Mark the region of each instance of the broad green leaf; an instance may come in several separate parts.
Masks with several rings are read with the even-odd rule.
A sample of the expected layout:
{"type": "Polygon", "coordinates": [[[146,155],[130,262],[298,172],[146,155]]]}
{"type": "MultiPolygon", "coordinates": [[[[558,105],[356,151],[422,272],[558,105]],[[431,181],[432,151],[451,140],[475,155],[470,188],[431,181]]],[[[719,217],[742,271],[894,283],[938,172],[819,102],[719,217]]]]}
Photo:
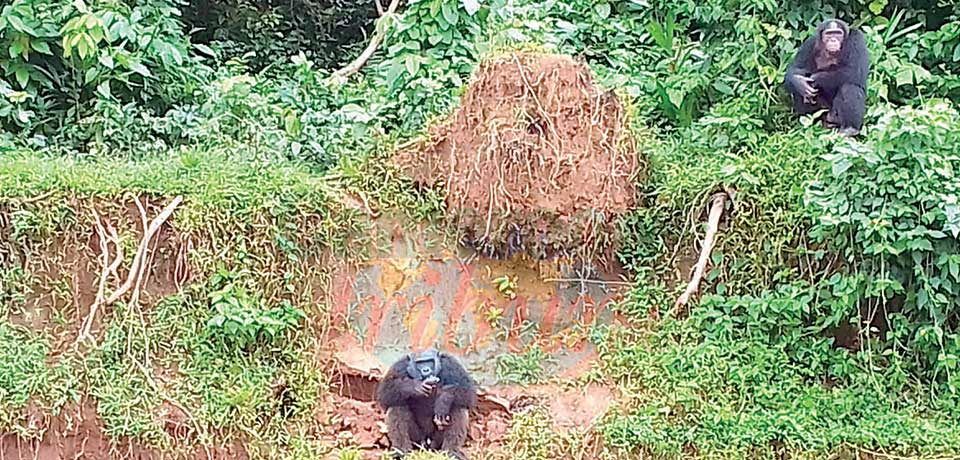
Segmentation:
{"type": "Polygon", "coordinates": [[[152,75],[148,68],[138,62],[137,63],[133,63],[129,66],[130,70],[131,70],[143,76],[144,77],[148,77],[152,76],[152,75]]]}
{"type": "Polygon", "coordinates": [[[472,16],[480,9],[480,4],[478,0],[462,0],[462,4],[469,15],[472,16]]]}
{"type": "Polygon", "coordinates": [[[105,99],[112,99],[110,87],[109,80],[101,82],[98,86],[97,89],[98,94],[105,99]]]}
{"type": "Polygon", "coordinates": [[[19,41],[15,41],[10,44],[8,50],[8,54],[10,58],[18,58],[25,51],[22,45],[19,41]]]}
{"type": "Polygon", "coordinates": [[[63,50],[63,54],[64,58],[70,58],[72,54],[72,47],[70,44],[71,40],[69,36],[63,36],[61,46],[63,50]]]}
{"type": "Polygon", "coordinates": [[[29,73],[26,67],[20,66],[15,69],[15,76],[17,81],[22,88],[26,88],[29,82],[29,73]]]}
{"type": "Polygon", "coordinates": [[[205,45],[201,44],[194,44],[195,48],[202,53],[214,58],[217,56],[216,54],[212,49],[205,45]]]}
{"type": "Polygon", "coordinates": [[[21,19],[21,18],[15,15],[6,16],[7,20],[11,26],[19,32],[24,33],[33,37],[38,37],[37,32],[32,28],[25,24],[21,19]]]}
{"type": "Polygon", "coordinates": [[[611,11],[611,7],[609,3],[604,2],[598,3],[594,6],[594,9],[601,18],[606,19],[610,16],[611,11]]]}
{"type": "Polygon", "coordinates": [[[110,69],[113,69],[115,65],[113,57],[105,52],[104,52],[98,57],[98,61],[104,66],[110,69]]]}
{"type": "Polygon", "coordinates": [[[839,177],[845,173],[852,165],[848,158],[842,156],[832,163],[832,168],[831,172],[834,177],[839,177]]]}
{"type": "Polygon", "coordinates": [[[406,56],[406,60],[405,65],[407,70],[411,76],[415,76],[419,70],[420,66],[420,62],[418,58],[414,54],[410,54],[406,56]]]}
{"type": "Polygon", "coordinates": [[[97,77],[99,73],[97,67],[94,66],[87,70],[85,74],[85,84],[89,84],[94,81],[97,77]]]}
{"type": "Polygon", "coordinates": [[[18,109],[16,116],[17,120],[24,124],[28,123],[35,113],[33,111],[18,109]]]}
{"type": "Polygon", "coordinates": [[[670,102],[674,107],[679,108],[682,104],[684,98],[684,94],[678,89],[674,88],[667,88],[666,91],[670,102]]]}
{"type": "Polygon", "coordinates": [[[172,45],[168,45],[167,47],[174,60],[178,66],[183,65],[183,56],[179,49],[172,45]]]}
{"type": "Polygon", "coordinates": [[[208,322],[208,326],[217,327],[222,327],[224,324],[226,320],[225,316],[221,315],[216,315],[212,317],[211,317],[209,321],[208,322]]]}
{"type": "Polygon", "coordinates": [[[451,2],[444,1],[441,8],[443,18],[449,25],[454,26],[458,25],[459,18],[459,14],[456,9],[451,2]]]}
{"type": "Polygon", "coordinates": [[[39,53],[49,55],[53,55],[48,45],[45,41],[35,40],[31,42],[31,48],[35,51],[39,53]]]}

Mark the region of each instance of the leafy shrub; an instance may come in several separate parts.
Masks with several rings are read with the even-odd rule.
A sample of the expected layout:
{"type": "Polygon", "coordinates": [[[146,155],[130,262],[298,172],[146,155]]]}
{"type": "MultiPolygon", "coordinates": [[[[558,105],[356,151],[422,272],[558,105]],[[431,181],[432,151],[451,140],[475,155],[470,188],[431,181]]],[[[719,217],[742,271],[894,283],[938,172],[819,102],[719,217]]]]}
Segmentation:
{"type": "Polygon", "coordinates": [[[499,382],[504,383],[533,384],[540,382],[544,377],[544,364],[548,362],[551,358],[540,347],[536,347],[522,354],[504,354],[497,357],[496,366],[496,371],[499,382]]]}
{"type": "Polygon", "coordinates": [[[261,342],[271,343],[284,336],[287,332],[296,328],[305,317],[303,312],[284,300],[282,306],[266,309],[261,306],[259,300],[248,294],[243,287],[228,281],[225,286],[210,294],[209,297],[214,314],[207,322],[207,327],[213,336],[220,338],[229,345],[248,350],[254,345],[261,342]]]}
{"type": "Polygon", "coordinates": [[[410,3],[390,26],[386,41],[385,57],[376,68],[375,80],[386,89],[385,112],[392,124],[404,131],[420,129],[429,117],[447,111],[455,102],[455,97],[485,50],[484,31],[487,21],[497,16],[493,13],[506,8],[506,2],[502,0],[480,2],[472,0],[424,0],[410,3]]]}
{"type": "MultiPolygon", "coordinates": [[[[928,412],[934,407],[922,388],[889,386],[882,376],[860,369],[848,385],[810,384],[807,362],[797,363],[779,346],[773,346],[756,335],[733,338],[717,335],[708,340],[698,331],[696,322],[669,321],[658,330],[643,331],[641,338],[625,331],[613,334],[600,343],[604,374],[620,383],[633,398],[628,413],[611,413],[600,427],[608,446],[650,453],[656,458],[688,458],[692,450],[701,458],[772,458],[802,452],[818,459],[861,446],[881,452],[924,456],[954,452],[960,435],[953,416],[928,412]]],[[[747,308],[761,314],[762,300],[747,308]]],[[[777,302],[788,305],[787,296],[777,302]]]]}
{"type": "Polygon", "coordinates": [[[840,143],[825,157],[830,168],[829,176],[812,186],[809,193],[810,210],[817,219],[811,233],[816,241],[824,242],[845,261],[844,277],[856,283],[856,302],[873,316],[885,317],[885,346],[893,350],[904,350],[919,366],[942,378],[949,378],[951,391],[956,391],[957,380],[951,377],[959,370],[960,336],[957,320],[960,308],[960,182],[956,177],[960,168],[960,151],[954,139],[960,138],[960,115],[951,104],[941,101],[932,101],[918,108],[886,108],[864,142],[848,141],[840,143]]]}
{"type": "Polygon", "coordinates": [[[105,0],[64,2],[52,0],[14,0],[0,11],[0,49],[7,51],[0,55],[0,71],[17,86],[7,83],[0,86],[0,91],[14,108],[0,106],[0,122],[7,128],[26,128],[51,134],[57,129],[65,129],[83,140],[97,135],[69,125],[84,121],[96,99],[135,102],[145,110],[162,111],[176,101],[187,97],[202,70],[194,58],[177,19],[179,11],[173,0],[151,0],[142,2],[105,0]]]}

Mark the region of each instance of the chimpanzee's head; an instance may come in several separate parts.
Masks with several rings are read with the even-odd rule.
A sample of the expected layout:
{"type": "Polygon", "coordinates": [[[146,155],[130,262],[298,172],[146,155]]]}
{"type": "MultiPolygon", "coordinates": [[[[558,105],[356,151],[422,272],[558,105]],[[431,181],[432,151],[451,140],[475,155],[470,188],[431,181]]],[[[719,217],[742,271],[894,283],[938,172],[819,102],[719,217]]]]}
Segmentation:
{"type": "Polygon", "coordinates": [[[837,19],[830,19],[822,23],[818,28],[819,47],[830,54],[834,54],[840,51],[847,36],[849,29],[848,25],[842,21],[837,19]]]}
{"type": "Polygon", "coordinates": [[[441,367],[439,353],[436,349],[430,349],[417,353],[410,353],[407,369],[407,373],[411,378],[422,381],[432,377],[439,378],[440,369],[441,367]]]}

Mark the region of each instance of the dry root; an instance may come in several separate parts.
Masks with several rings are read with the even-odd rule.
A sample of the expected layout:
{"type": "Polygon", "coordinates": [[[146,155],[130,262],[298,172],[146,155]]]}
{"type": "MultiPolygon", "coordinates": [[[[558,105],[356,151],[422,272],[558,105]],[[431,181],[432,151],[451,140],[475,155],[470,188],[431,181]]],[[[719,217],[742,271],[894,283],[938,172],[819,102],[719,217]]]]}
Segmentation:
{"type": "Polygon", "coordinates": [[[680,295],[671,311],[671,315],[676,315],[684,311],[690,299],[697,294],[703,276],[710,259],[710,255],[716,243],[716,238],[724,208],[729,196],[726,192],[718,192],[711,197],[711,206],[708,219],[708,227],[704,239],[703,244],[698,261],[694,268],[692,278],[684,292],[680,295]]]}
{"type": "Polygon", "coordinates": [[[91,332],[92,326],[99,309],[112,304],[122,297],[133,288],[131,302],[139,302],[140,289],[143,285],[147,274],[148,254],[151,249],[151,241],[160,228],[169,218],[182,201],[184,197],[178,195],[149,225],[145,209],[138,198],[133,197],[137,207],[140,212],[143,235],[127,276],[126,281],[107,298],[105,292],[111,275],[119,279],[117,271],[123,259],[123,255],[119,237],[114,227],[93,209],[94,222],[100,242],[101,262],[102,268],[95,299],[82,323],[76,343],[92,338],[91,332]],[[109,245],[113,244],[115,255],[111,263],[109,245]]]}

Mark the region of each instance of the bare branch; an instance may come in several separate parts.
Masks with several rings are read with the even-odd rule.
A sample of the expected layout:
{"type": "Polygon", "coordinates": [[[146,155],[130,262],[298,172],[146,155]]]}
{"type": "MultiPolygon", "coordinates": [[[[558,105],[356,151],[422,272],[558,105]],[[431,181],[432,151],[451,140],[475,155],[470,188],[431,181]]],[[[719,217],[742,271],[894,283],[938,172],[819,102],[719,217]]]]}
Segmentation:
{"type": "MultiPolygon", "coordinates": [[[[364,51],[351,63],[338,70],[332,75],[331,80],[341,84],[344,81],[350,76],[359,71],[372,56],[385,38],[385,32],[382,28],[378,27],[364,51]]],[[[387,10],[383,13],[378,21],[379,22],[385,18],[393,15],[399,6],[400,0],[391,0],[387,10]]],[[[378,8],[382,8],[378,3],[378,8]]]]}
{"type": "Polygon", "coordinates": [[[729,198],[727,192],[718,192],[711,197],[711,207],[708,219],[708,227],[704,239],[703,244],[698,261],[694,268],[693,276],[686,289],[677,300],[670,314],[675,315],[684,309],[692,296],[698,292],[700,283],[710,259],[710,255],[716,242],[716,238],[720,222],[727,199],[729,198]]]}

